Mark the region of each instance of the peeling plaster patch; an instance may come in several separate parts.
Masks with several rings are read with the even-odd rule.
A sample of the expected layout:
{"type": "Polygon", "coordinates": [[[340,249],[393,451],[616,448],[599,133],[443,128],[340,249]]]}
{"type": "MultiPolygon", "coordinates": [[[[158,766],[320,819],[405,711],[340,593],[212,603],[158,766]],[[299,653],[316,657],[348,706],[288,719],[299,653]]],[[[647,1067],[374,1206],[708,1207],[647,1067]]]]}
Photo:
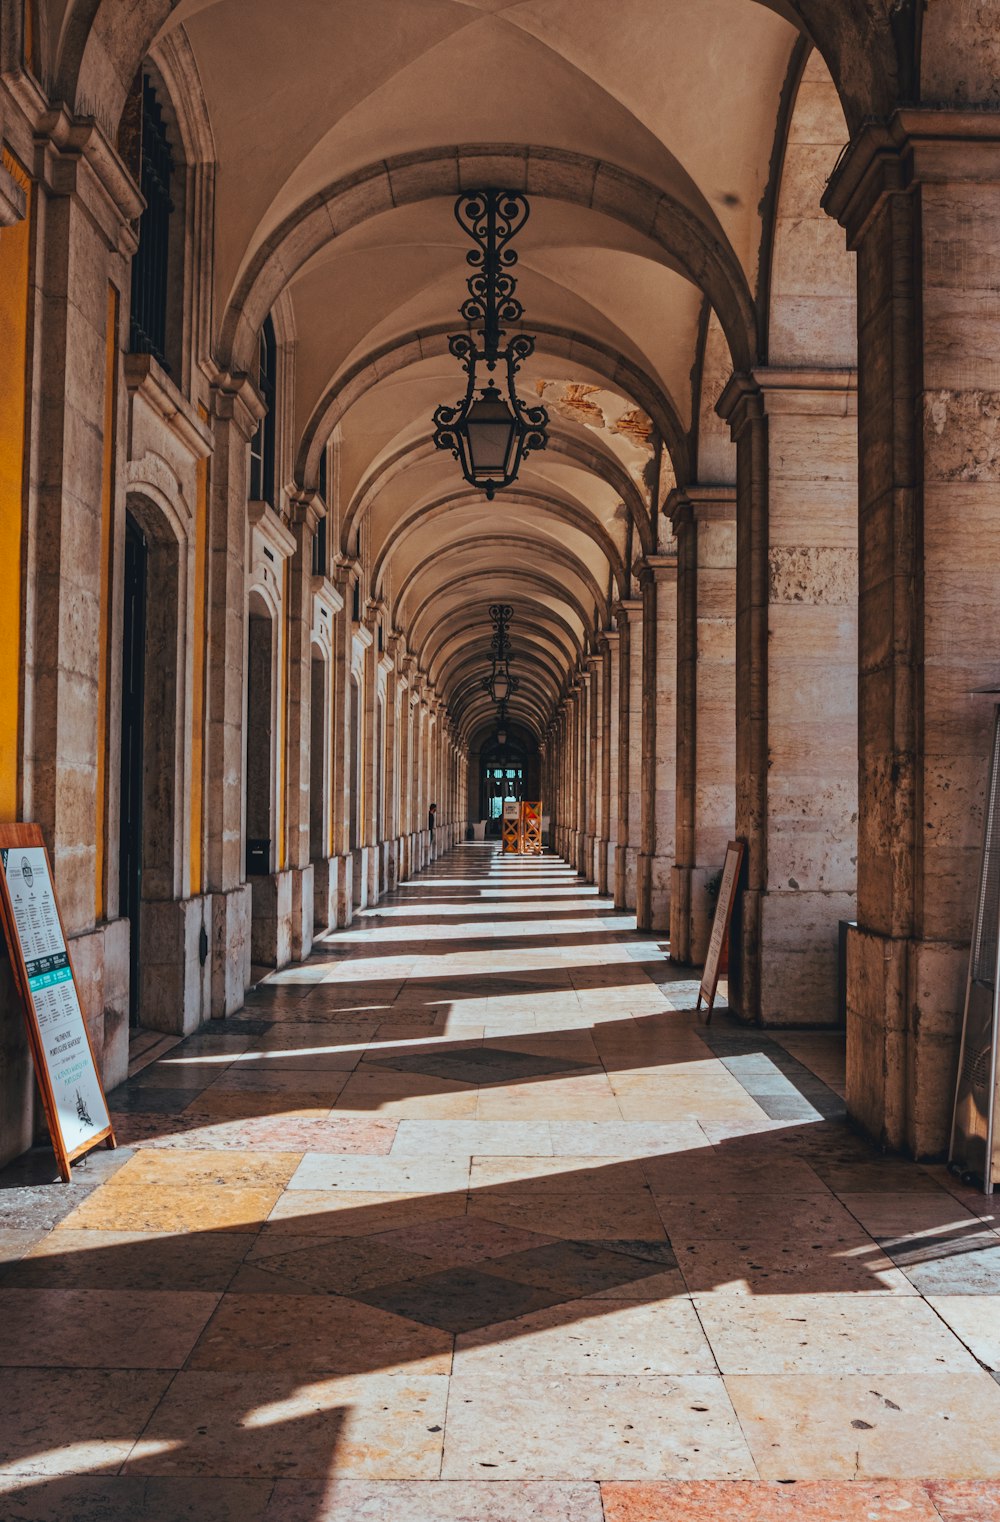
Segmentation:
{"type": "Polygon", "coordinates": [[[575,382],[540,379],[535,385],[538,396],[554,414],[596,432],[618,458],[642,492],[646,501],[650,499],[650,482],[654,473],[654,426],[648,415],[624,397],[598,386],[575,382]]]}
{"type": "Polygon", "coordinates": [[[1000,480],[1000,393],[978,390],[963,392],[938,390],[925,393],[924,406],[929,429],[926,460],[926,475],[940,481],[991,482],[1000,480]]]}

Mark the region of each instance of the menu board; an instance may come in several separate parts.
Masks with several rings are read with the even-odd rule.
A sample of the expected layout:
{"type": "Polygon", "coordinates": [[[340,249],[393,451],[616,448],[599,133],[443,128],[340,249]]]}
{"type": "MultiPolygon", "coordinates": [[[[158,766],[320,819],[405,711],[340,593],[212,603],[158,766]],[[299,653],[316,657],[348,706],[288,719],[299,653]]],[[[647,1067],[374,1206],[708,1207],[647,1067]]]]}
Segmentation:
{"type": "Polygon", "coordinates": [[[103,1140],[113,1147],[115,1143],[106,1102],[79,999],[41,831],[37,826],[0,826],[0,906],[12,966],[24,1008],[30,1044],[53,1145],[63,1178],[69,1179],[69,1162],[103,1140]]]}
{"type": "Polygon", "coordinates": [[[696,1005],[696,1009],[701,1007],[701,1000],[705,999],[710,1020],[716,994],[723,951],[728,943],[730,926],[745,847],[743,841],[730,841],[728,845],[718,893],[709,946],[696,1005]]]}

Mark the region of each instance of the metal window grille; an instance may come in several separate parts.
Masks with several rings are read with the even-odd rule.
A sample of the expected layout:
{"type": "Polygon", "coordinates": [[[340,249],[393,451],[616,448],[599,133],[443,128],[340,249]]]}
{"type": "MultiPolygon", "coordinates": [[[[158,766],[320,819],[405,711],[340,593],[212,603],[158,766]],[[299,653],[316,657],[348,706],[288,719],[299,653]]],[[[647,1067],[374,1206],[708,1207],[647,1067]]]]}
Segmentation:
{"type": "Polygon", "coordinates": [[[251,442],[250,451],[250,498],[274,506],[275,460],[275,408],[277,353],[276,338],[272,319],[269,315],[264,321],[259,338],[258,385],[267,409],[251,442]]]}
{"type": "Polygon", "coordinates": [[[143,75],[142,83],[140,188],[146,203],[139,222],[139,246],[132,262],[131,283],[130,346],[133,352],[150,353],[167,371],[166,350],[170,217],[174,208],[170,197],[171,179],[174,166],[162,112],[149,78],[143,75]]]}

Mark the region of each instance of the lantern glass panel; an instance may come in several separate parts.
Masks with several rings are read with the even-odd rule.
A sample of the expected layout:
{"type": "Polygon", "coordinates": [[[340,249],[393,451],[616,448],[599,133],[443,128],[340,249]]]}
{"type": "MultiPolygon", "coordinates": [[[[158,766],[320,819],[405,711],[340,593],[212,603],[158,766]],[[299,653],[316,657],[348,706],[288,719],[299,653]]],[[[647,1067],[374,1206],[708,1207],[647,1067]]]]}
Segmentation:
{"type": "Polygon", "coordinates": [[[516,422],[510,409],[495,388],[490,386],[470,405],[466,420],[469,460],[472,476],[485,479],[504,479],[516,435],[516,422]]]}

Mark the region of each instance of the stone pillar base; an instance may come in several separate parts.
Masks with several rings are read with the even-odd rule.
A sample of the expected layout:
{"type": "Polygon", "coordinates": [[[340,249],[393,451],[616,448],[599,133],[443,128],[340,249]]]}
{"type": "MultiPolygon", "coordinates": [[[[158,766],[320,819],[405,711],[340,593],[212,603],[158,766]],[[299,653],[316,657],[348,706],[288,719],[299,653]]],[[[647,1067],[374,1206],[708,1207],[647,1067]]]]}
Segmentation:
{"type": "Polygon", "coordinates": [[[304,868],[291,868],[292,888],[291,932],[291,956],[293,960],[302,960],[310,954],[313,942],[314,912],[314,871],[311,863],[304,868]]]}
{"type": "Polygon", "coordinates": [[[689,965],[693,962],[691,926],[691,907],[692,867],[674,864],[671,873],[671,886],[669,932],[671,961],[680,965],[689,965]]]}
{"type": "Polygon", "coordinates": [[[352,901],[354,909],[361,909],[367,907],[369,886],[369,859],[370,847],[363,846],[354,849],[351,854],[353,863],[352,886],[352,901]]]}
{"type": "Polygon", "coordinates": [[[381,845],[370,845],[364,849],[366,853],[365,866],[367,882],[367,890],[366,901],[369,906],[377,904],[380,894],[381,845]]]}
{"type": "Polygon", "coordinates": [[[70,938],[69,947],[73,962],[80,1001],[104,1089],[111,1090],[126,1079],[128,1071],[129,1031],[129,965],[130,961],[129,920],[122,918],[101,925],[80,935],[70,938]]]}
{"type": "Polygon", "coordinates": [[[313,861],[313,882],[314,934],[322,933],[337,926],[337,922],[340,858],[333,857],[313,861]]]}
{"type": "Polygon", "coordinates": [[[672,860],[665,856],[655,855],[650,859],[648,877],[650,898],[648,928],[669,939],[670,920],[672,860]]]}
{"type": "Polygon", "coordinates": [[[330,860],[337,863],[337,896],[335,922],[337,928],[347,928],[353,921],[353,879],[354,863],[352,853],[330,860]]]}
{"type": "Polygon", "coordinates": [[[211,1007],[211,969],[209,955],[212,924],[212,896],[206,895],[180,901],[144,902],[141,910],[140,1025],[179,1036],[190,1034],[207,1018],[211,1007]],[[202,934],[204,930],[204,950],[202,956],[202,934]]]}
{"type": "Polygon", "coordinates": [[[607,842],[599,838],[595,838],[593,846],[592,865],[593,882],[597,885],[599,893],[603,894],[607,893],[607,842]]]}
{"type": "Polygon", "coordinates": [[[625,846],[618,844],[613,849],[613,892],[615,908],[623,912],[629,907],[627,901],[627,852],[625,846]]]}
{"type": "Polygon", "coordinates": [[[665,857],[640,853],[636,857],[636,906],[637,928],[668,936],[670,924],[670,884],[671,862],[665,857]]]}
{"type": "Polygon", "coordinates": [[[253,963],[281,969],[290,962],[292,955],[292,872],[288,870],[250,878],[252,894],[251,959],[253,963]]]}
{"type": "Polygon", "coordinates": [[[744,918],[753,898],[759,898],[759,936],[755,945],[744,936],[744,956],[757,959],[757,966],[744,967],[743,989],[757,984],[760,990],[758,1010],[745,1009],[745,1015],[756,1014],[760,1024],[771,1027],[793,1025],[836,1026],[839,1022],[838,999],[838,922],[855,918],[855,897],[851,893],[800,891],[744,894],[744,918]]]}
{"type": "Polygon", "coordinates": [[[715,900],[708,897],[707,886],[709,881],[718,874],[718,869],[676,865],[672,868],[669,913],[671,960],[682,965],[702,966],[705,962],[714,914],[715,900]]]}
{"type": "Polygon", "coordinates": [[[211,894],[211,1013],[214,1018],[224,1018],[242,1007],[250,979],[251,957],[252,890],[249,882],[231,890],[211,894]]]}
{"type": "Polygon", "coordinates": [[[944,1155],[947,1149],[969,953],[967,946],[889,938],[859,926],[848,931],[847,978],[847,1100],[850,1117],[880,1145],[926,1159],[944,1155]]]}

